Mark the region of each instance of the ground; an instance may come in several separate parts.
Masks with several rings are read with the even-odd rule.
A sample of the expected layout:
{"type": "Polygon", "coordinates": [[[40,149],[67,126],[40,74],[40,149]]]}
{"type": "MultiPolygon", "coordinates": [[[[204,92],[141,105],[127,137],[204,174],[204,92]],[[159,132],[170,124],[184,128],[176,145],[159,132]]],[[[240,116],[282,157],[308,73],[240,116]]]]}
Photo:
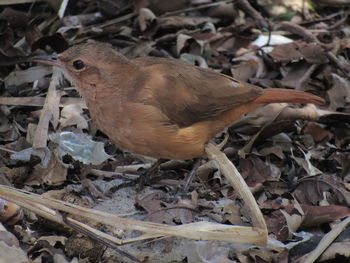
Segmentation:
{"type": "Polygon", "coordinates": [[[22,1],[0,1],[0,183],[14,188],[0,187],[0,218],[2,223],[0,241],[0,262],[225,262],[349,262],[349,168],[350,76],[349,3],[332,0],[310,1],[239,0],[235,1],[193,0],[169,1],[144,0],[22,1]],[[116,146],[91,122],[86,105],[70,82],[59,71],[43,65],[25,62],[28,55],[60,53],[70,46],[87,41],[100,41],[109,43],[128,58],[151,56],[179,59],[188,63],[217,71],[265,88],[286,88],[307,91],[326,99],[325,105],[273,104],[264,106],[242,118],[212,140],[218,145],[228,137],[221,150],[238,169],[252,192],[267,224],[269,242],[267,246],[259,246],[218,241],[197,241],[195,223],[209,222],[216,226],[252,226],[250,208],[220,171],[216,162],[205,157],[201,159],[195,177],[185,189],[186,179],[197,160],[176,161],[171,160],[162,164],[142,188],[138,180],[156,160],[124,151],[116,146]],[[184,227],[166,235],[154,231],[143,237],[134,225],[151,227],[148,222],[184,227]],[[100,232],[84,232],[72,218],[119,239],[129,244],[115,245],[115,240],[98,239],[100,232]],[[54,207],[50,197],[91,209],[84,211],[76,207],[54,207]],[[104,222],[95,211],[118,215],[123,219],[106,217],[104,222]],[[31,192],[20,196],[19,189],[31,192]],[[133,224],[122,225],[124,218],[133,224]],[[61,211],[54,214],[48,207],[61,211]]]}

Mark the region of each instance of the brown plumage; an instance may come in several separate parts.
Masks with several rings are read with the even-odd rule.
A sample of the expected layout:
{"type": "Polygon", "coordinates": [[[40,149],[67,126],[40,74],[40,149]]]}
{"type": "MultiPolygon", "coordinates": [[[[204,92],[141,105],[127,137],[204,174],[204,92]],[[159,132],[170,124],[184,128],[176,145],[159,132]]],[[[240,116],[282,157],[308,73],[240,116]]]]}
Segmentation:
{"type": "Polygon", "coordinates": [[[124,150],[158,158],[179,159],[186,159],[203,156],[205,144],[214,136],[235,121],[242,115],[257,108],[262,104],[280,102],[312,103],[321,104],[325,101],[314,95],[300,91],[281,89],[264,89],[209,70],[189,65],[176,60],[149,57],[130,60],[114,50],[109,45],[101,43],[88,43],[71,47],[57,57],[51,56],[34,56],[32,60],[60,67],[67,73],[86,101],[93,120],[102,131],[115,143],[124,150]]]}

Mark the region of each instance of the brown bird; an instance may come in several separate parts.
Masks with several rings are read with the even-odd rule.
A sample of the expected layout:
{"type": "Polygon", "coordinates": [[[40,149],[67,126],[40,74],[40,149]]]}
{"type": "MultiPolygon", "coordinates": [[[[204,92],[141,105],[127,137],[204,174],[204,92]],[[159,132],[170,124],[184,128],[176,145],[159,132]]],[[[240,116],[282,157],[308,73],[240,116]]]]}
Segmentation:
{"type": "Polygon", "coordinates": [[[116,144],[123,149],[132,152],[157,158],[174,159],[187,159],[204,156],[206,143],[217,134],[244,114],[257,108],[263,104],[285,102],[323,104],[324,100],[312,94],[296,90],[278,89],[264,89],[235,79],[217,72],[183,63],[177,60],[149,57],[129,59],[116,51],[109,45],[102,43],[87,43],[73,46],[57,56],[32,56],[32,61],[53,65],[61,68],[70,78],[86,101],[92,118],[100,129],[116,144]]]}

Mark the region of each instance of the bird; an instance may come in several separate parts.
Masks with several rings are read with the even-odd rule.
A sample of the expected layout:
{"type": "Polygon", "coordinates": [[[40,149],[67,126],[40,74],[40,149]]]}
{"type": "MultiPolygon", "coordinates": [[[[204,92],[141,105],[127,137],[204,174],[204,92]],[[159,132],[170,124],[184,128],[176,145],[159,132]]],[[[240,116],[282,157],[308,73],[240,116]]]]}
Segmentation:
{"type": "Polygon", "coordinates": [[[151,57],[144,57],[129,59],[117,51],[109,43],[95,42],[90,42],[74,45],[58,55],[35,55],[31,57],[31,61],[59,67],[67,75],[87,104],[92,120],[100,130],[108,136],[110,140],[123,150],[155,158],[183,160],[202,157],[205,155],[205,147],[210,140],[243,115],[265,104],[285,102],[289,103],[320,104],[326,103],[323,99],[313,94],[297,90],[272,88],[262,88],[217,72],[213,70],[199,67],[174,59],[151,57]]]}

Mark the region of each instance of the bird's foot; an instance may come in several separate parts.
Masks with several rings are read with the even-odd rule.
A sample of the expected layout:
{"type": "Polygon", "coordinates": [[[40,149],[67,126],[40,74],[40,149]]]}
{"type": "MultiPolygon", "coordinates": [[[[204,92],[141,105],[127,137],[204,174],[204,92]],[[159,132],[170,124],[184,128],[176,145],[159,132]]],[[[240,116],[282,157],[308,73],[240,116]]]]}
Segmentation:
{"type": "Polygon", "coordinates": [[[142,190],[145,186],[151,179],[151,178],[155,176],[155,175],[159,169],[159,166],[167,160],[165,159],[159,159],[154,163],[153,163],[151,167],[140,174],[139,178],[138,179],[139,183],[137,189],[138,191],[142,190]]]}
{"type": "Polygon", "coordinates": [[[188,192],[190,186],[197,171],[201,163],[201,159],[199,158],[194,160],[194,164],[191,170],[187,176],[184,180],[184,185],[182,189],[179,193],[182,195],[180,196],[186,196],[188,192]]]}

